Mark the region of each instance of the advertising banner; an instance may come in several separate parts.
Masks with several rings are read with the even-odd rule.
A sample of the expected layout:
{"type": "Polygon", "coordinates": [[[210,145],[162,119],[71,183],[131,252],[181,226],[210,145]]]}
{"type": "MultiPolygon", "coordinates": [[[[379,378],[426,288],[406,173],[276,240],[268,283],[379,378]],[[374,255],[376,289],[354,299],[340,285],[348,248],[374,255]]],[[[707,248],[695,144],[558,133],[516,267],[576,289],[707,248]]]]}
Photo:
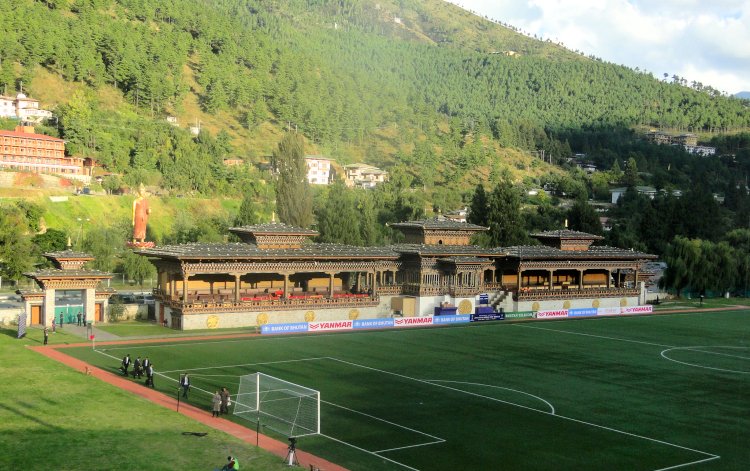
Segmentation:
{"type": "Polygon", "coordinates": [[[308,331],[311,332],[332,331],[345,330],[351,330],[353,327],[353,320],[343,320],[339,321],[330,321],[308,322],[308,331]]]}
{"type": "Polygon", "coordinates": [[[537,319],[544,318],[562,318],[568,316],[568,309],[563,309],[561,310],[539,311],[537,311],[536,316],[537,319]]]}
{"type": "Polygon", "coordinates": [[[583,317],[596,316],[598,313],[596,308],[580,308],[576,309],[568,309],[568,317],[583,317]]]}
{"type": "Polygon", "coordinates": [[[642,305],[644,306],[622,307],[621,310],[621,314],[634,314],[653,313],[653,305],[642,305]]]}
{"type": "Polygon", "coordinates": [[[471,315],[471,322],[477,322],[488,321],[501,320],[505,319],[505,313],[496,313],[492,313],[480,314],[475,314],[471,315]]]}
{"type": "Polygon", "coordinates": [[[620,307],[609,307],[607,308],[598,308],[597,311],[597,315],[602,316],[615,315],[619,315],[620,313],[620,307]]]}
{"type": "Polygon", "coordinates": [[[290,323],[288,324],[267,324],[261,326],[261,334],[282,334],[300,332],[308,332],[308,323],[290,323]]]}
{"type": "Polygon", "coordinates": [[[433,324],[446,324],[463,323],[467,323],[471,321],[471,315],[451,315],[449,316],[438,316],[433,318],[433,324]]]}
{"type": "Polygon", "coordinates": [[[506,312],[505,315],[505,319],[513,319],[530,318],[534,318],[534,311],[519,311],[515,312],[506,312]]]}
{"type": "Polygon", "coordinates": [[[370,319],[354,320],[353,325],[353,329],[368,329],[389,328],[394,326],[394,319],[390,318],[385,318],[381,319],[370,319]]]}
{"type": "Polygon", "coordinates": [[[394,321],[394,327],[407,327],[429,325],[433,325],[433,317],[429,317],[417,317],[395,318],[394,321]]]}

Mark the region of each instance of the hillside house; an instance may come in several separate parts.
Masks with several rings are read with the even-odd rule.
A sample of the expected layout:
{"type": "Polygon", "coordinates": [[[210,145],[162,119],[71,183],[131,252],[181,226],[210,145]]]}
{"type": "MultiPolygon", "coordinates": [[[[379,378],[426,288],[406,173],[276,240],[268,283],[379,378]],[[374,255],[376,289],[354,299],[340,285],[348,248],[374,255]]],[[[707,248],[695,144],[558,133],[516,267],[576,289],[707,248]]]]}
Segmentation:
{"type": "Polygon", "coordinates": [[[387,179],[387,172],[376,167],[362,163],[357,163],[344,166],[346,186],[350,187],[373,188],[379,184],[384,183],[387,179]]]}
{"type": "Polygon", "coordinates": [[[333,177],[332,166],[332,159],[327,158],[319,155],[305,155],[305,160],[307,167],[307,178],[309,184],[328,185],[331,181],[333,177]]]}
{"type": "Polygon", "coordinates": [[[16,119],[26,122],[38,123],[45,119],[52,118],[52,112],[39,108],[39,101],[28,97],[22,93],[18,93],[16,97],[0,96],[0,117],[16,119]]]}

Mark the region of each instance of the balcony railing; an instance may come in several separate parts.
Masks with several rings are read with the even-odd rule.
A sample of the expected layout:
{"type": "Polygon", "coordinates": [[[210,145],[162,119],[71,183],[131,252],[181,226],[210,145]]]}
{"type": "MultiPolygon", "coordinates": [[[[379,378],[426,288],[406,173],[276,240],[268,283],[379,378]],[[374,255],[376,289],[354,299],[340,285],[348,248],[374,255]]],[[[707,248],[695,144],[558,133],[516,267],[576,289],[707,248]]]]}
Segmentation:
{"type": "Polygon", "coordinates": [[[546,289],[521,288],[521,292],[513,292],[513,299],[516,301],[533,301],[555,299],[590,298],[617,297],[629,297],[638,296],[640,293],[638,289],[624,288],[595,288],[573,289],[564,289],[558,288],[554,290],[554,286],[552,290],[546,289]]]}
{"type": "Polygon", "coordinates": [[[338,308],[378,306],[380,297],[368,295],[342,296],[332,298],[315,295],[307,297],[291,297],[287,299],[273,297],[265,299],[249,299],[237,301],[225,299],[215,299],[207,300],[189,299],[185,302],[180,299],[171,299],[160,295],[160,300],[168,307],[180,311],[184,314],[207,312],[242,312],[290,310],[309,308],[338,308]]]}

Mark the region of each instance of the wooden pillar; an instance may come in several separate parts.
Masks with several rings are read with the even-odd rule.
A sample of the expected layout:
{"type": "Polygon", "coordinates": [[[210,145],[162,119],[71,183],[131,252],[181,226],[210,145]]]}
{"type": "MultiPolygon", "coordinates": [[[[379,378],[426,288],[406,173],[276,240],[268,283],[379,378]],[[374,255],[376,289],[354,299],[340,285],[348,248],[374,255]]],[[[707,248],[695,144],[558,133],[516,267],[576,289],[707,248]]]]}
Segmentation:
{"type": "Polygon", "coordinates": [[[378,280],[376,276],[376,272],[373,272],[372,276],[373,276],[372,296],[376,296],[378,287],[379,285],[378,280]]]}
{"type": "Polygon", "coordinates": [[[520,292],[521,288],[521,271],[520,266],[517,270],[517,292],[520,292]]]}
{"type": "Polygon", "coordinates": [[[183,287],[182,294],[183,302],[187,302],[187,289],[189,280],[189,276],[186,272],[183,275],[183,287]]]}
{"type": "Polygon", "coordinates": [[[210,293],[213,297],[214,291],[214,281],[210,281],[209,283],[210,289],[210,293]]]}
{"type": "Polygon", "coordinates": [[[607,289],[611,288],[610,284],[611,272],[608,268],[606,271],[606,285],[607,289]]]}
{"type": "Polygon", "coordinates": [[[335,273],[330,271],[329,276],[329,298],[333,298],[334,288],[334,279],[335,273]]]}
{"type": "Polygon", "coordinates": [[[548,277],[549,275],[548,282],[548,289],[551,291],[553,288],[553,270],[548,270],[548,277]]]}
{"type": "Polygon", "coordinates": [[[235,274],[234,275],[235,279],[234,286],[234,301],[235,303],[239,303],[240,298],[241,274],[237,273],[235,274]]]}
{"type": "Polygon", "coordinates": [[[170,274],[169,277],[169,298],[171,299],[175,299],[176,295],[176,280],[174,276],[170,274]]]}
{"type": "Polygon", "coordinates": [[[288,299],[288,290],[289,274],[284,272],[283,296],[283,299],[288,299]]]}
{"type": "Polygon", "coordinates": [[[583,269],[579,269],[579,285],[578,289],[581,290],[582,290],[584,286],[583,279],[584,275],[584,271],[583,269]]]}

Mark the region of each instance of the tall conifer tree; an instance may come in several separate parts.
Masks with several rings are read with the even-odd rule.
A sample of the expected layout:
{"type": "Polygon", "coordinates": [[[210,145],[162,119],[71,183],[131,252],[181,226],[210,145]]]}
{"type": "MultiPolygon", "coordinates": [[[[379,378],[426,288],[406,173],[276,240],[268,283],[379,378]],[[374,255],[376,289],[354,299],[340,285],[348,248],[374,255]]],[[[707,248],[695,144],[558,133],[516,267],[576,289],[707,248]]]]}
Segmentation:
{"type": "Polygon", "coordinates": [[[306,228],[311,225],[313,213],[311,189],[307,180],[307,169],[304,157],[304,144],[301,136],[293,133],[287,133],[282,139],[273,155],[273,164],[278,174],[276,189],[276,206],[280,221],[290,225],[306,228]]]}

